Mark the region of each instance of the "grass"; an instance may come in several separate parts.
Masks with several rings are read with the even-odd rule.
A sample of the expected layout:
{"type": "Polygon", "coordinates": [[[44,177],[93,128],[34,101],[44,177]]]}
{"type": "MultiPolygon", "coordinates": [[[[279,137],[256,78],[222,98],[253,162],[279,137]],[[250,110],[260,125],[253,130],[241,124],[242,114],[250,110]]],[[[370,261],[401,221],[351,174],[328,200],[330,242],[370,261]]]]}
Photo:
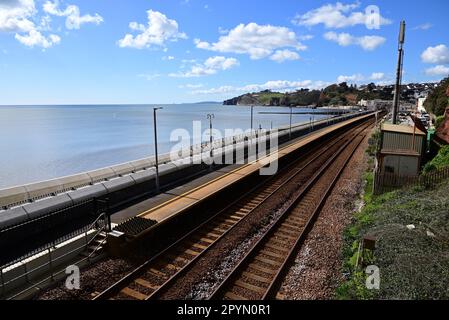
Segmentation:
{"type": "Polygon", "coordinates": [[[435,126],[435,128],[439,128],[440,125],[444,122],[445,118],[445,117],[443,114],[442,116],[438,116],[436,119],[435,126]]]}
{"type": "MultiPolygon", "coordinates": [[[[376,196],[372,194],[373,186],[373,172],[367,172],[364,176],[365,185],[363,198],[364,206],[360,211],[355,213],[352,222],[344,231],[343,262],[343,273],[345,280],[336,290],[336,298],[348,300],[397,299],[413,300],[418,299],[449,299],[449,288],[447,281],[449,274],[449,180],[434,189],[427,189],[422,187],[400,190],[376,196]],[[380,267],[380,290],[368,290],[365,284],[366,280],[365,267],[372,264],[380,267]],[[359,246],[361,239],[366,235],[373,236],[376,240],[376,248],[374,252],[366,250],[360,254],[363,262],[362,266],[355,267],[359,256],[359,246]]],[[[436,166],[443,166],[449,154],[449,148],[441,151],[437,158],[432,162],[436,166]]],[[[371,156],[370,163],[376,148],[369,148],[366,152],[371,156]]]]}
{"type": "Polygon", "coordinates": [[[367,173],[364,199],[366,203],[365,207],[355,215],[353,223],[347,228],[344,234],[345,244],[343,253],[344,259],[343,269],[347,279],[337,290],[336,294],[338,299],[403,299],[407,300],[424,299],[449,299],[449,288],[445,279],[449,279],[449,196],[449,182],[444,183],[434,190],[428,190],[421,187],[408,190],[401,190],[377,196],[372,196],[372,175],[367,173]],[[373,253],[369,251],[362,253],[365,261],[364,266],[371,264],[377,265],[380,269],[381,275],[381,290],[368,290],[365,285],[366,277],[363,268],[355,269],[355,262],[357,258],[358,244],[363,235],[371,235],[377,239],[376,249],[373,253]],[[413,225],[413,229],[406,228],[413,225]]]}
{"type": "Polygon", "coordinates": [[[433,160],[426,164],[423,171],[427,173],[437,170],[441,168],[449,166],[449,146],[444,146],[446,147],[441,148],[438,153],[436,157],[433,160]]]}

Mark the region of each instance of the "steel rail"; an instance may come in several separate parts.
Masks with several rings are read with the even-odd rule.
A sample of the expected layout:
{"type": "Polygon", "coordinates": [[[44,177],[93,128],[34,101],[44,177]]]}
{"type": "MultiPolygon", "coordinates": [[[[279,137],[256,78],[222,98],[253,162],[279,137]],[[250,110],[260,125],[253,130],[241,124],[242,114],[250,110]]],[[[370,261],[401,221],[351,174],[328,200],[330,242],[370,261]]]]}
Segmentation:
{"type": "MultiPolygon", "coordinates": [[[[258,240],[250,249],[233,269],[219,286],[213,292],[209,299],[216,299],[231,290],[226,290],[232,287],[236,278],[238,278],[239,273],[245,268],[250,260],[259,253],[261,248],[275,232],[284,220],[285,221],[288,215],[306,195],[315,184],[322,177],[333,161],[341,155],[355,140],[350,140],[340,148],[339,152],[329,159],[323,167],[309,181],[305,187],[297,196],[293,202],[279,215],[274,223],[258,240]]],[[[310,216],[302,231],[298,236],[295,243],[289,251],[285,259],[263,295],[263,299],[267,299],[273,292],[276,288],[288,263],[296,251],[307,232],[311,227],[314,220],[321,209],[342,172],[358,147],[363,140],[364,136],[358,140],[336,175],[327,188],[313,212],[310,216]]],[[[369,124],[359,132],[353,136],[356,137],[362,132],[368,128],[371,124],[369,124]]]]}
{"type": "MultiPolygon", "coordinates": [[[[192,265],[222,239],[240,223],[246,219],[252,212],[258,208],[292,180],[300,173],[325,153],[328,149],[347,137],[347,134],[344,135],[335,139],[331,139],[327,141],[325,146],[315,147],[299,160],[283,168],[280,176],[274,176],[256,186],[229,205],[215,214],[162,251],[147,261],[123,278],[105,290],[94,298],[94,300],[111,298],[135,281],[138,277],[145,273],[150,265],[156,263],[158,259],[163,259],[165,255],[178,246],[185,242],[197,232],[209,225],[213,221],[237,205],[246,198],[253,198],[262,193],[274,185],[279,184],[243,217],[237,221],[202,251],[167,279],[150,294],[146,294],[145,300],[155,299],[176,281],[181,276],[187,272],[192,265]],[[297,163],[305,160],[312,155],[314,156],[298,169],[297,167],[294,173],[289,175],[285,181],[278,182],[284,178],[291,168],[299,165],[297,163]],[[264,189],[257,192],[262,186],[264,189]],[[318,149],[320,152],[314,154],[318,149]]],[[[352,129],[365,125],[363,122],[352,129]]]]}

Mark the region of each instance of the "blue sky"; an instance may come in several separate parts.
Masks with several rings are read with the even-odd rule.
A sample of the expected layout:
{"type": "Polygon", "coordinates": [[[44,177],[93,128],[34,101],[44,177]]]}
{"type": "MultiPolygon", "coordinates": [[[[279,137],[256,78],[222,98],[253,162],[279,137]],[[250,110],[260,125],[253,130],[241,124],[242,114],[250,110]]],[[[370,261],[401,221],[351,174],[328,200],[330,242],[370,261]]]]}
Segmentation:
{"type": "Polygon", "coordinates": [[[404,82],[440,81],[449,71],[448,0],[410,1],[315,1],[295,0],[259,1],[177,0],[0,0],[0,104],[94,104],[175,103],[205,101],[220,101],[249,91],[267,89],[286,91],[302,87],[317,88],[342,80],[357,83],[391,83],[394,77],[397,54],[397,36],[400,20],[405,19],[407,23],[404,72],[404,82]],[[376,5],[380,11],[380,19],[379,30],[370,24],[366,25],[366,7],[376,5]]]}

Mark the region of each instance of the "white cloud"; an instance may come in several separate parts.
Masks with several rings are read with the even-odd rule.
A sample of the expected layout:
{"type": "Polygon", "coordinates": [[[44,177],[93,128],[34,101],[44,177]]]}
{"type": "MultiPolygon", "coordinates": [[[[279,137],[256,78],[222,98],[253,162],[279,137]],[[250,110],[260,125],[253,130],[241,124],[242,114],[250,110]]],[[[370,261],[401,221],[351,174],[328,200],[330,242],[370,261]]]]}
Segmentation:
{"type": "Polygon", "coordinates": [[[429,23],[426,23],[419,25],[411,29],[414,30],[428,30],[433,27],[433,24],[429,23]]]}
{"type": "Polygon", "coordinates": [[[375,84],[378,86],[386,86],[393,85],[395,84],[395,80],[393,79],[385,79],[387,80],[377,81],[375,84]]]}
{"type": "Polygon", "coordinates": [[[441,65],[437,65],[437,66],[430,68],[426,69],[425,72],[427,75],[432,76],[448,76],[449,74],[449,67],[447,66],[441,65]]]}
{"type": "Polygon", "coordinates": [[[117,42],[121,48],[128,47],[139,49],[148,48],[154,45],[159,46],[165,46],[166,41],[176,41],[179,39],[187,39],[187,35],[184,33],[179,31],[178,23],[174,20],[167,18],[167,16],[159,12],[151,10],[147,10],[148,18],[148,25],[145,26],[136,22],[132,22],[128,25],[132,31],[141,32],[137,35],[127,34],[117,42]]]}
{"type": "Polygon", "coordinates": [[[224,94],[244,92],[256,92],[264,90],[270,90],[282,92],[293,91],[298,90],[303,88],[314,89],[321,89],[329,85],[330,83],[322,81],[315,81],[309,80],[299,81],[278,80],[274,81],[269,81],[263,84],[251,84],[239,87],[233,86],[223,86],[215,88],[199,90],[192,91],[192,94],[204,95],[211,94],[224,94]]]}
{"type": "Polygon", "coordinates": [[[199,39],[195,39],[195,43],[197,48],[220,52],[226,52],[242,54],[248,54],[251,59],[260,59],[265,58],[273,54],[275,50],[285,48],[293,48],[297,50],[304,50],[307,48],[299,42],[296,34],[288,28],[268,25],[259,25],[255,23],[250,23],[246,25],[241,24],[231,30],[225,35],[221,36],[217,42],[213,43],[204,42],[199,39]]]}
{"type": "Polygon", "coordinates": [[[31,47],[36,47],[49,48],[56,44],[60,43],[61,39],[58,35],[44,33],[51,30],[51,15],[63,16],[67,17],[65,26],[69,29],[79,29],[80,25],[87,23],[99,23],[103,21],[99,15],[92,16],[88,15],[80,16],[80,12],[78,6],[69,5],[64,11],[58,10],[59,2],[46,1],[43,6],[43,10],[47,15],[40,15],[36,8],[34,0],[0,0],[0,32],[14,32],[16,40],[25,45],[31,47]]]}
{"type": "Polygon", "coordinates": [[[36,26],[33,20],[37,12],[35,5],[34,0],[5,0],[0,3],[0,32],[15,32],[15,39],[27,46],[31,47],[38,46],[44,48],[48,48],[60,42],[60,37],[51,33],[48,37],[44,35],[39,31],[49,29],[49,20],[47,17],[43,17],[39,26],[36,26]]]}
{"type": "Polygon", "coordinates": [[[58,44],[61,40],[59,36],[55,35],[52,34],[47,37],[46,37],[36,30],[32,30],[27,34],[29,35],[22,35],[16,34],[15,37],[19,42],[25,45],[30,47],[39,46],[45,48],[49,48],[55,44],[58,44]]]}
{"type": "MultiPolygon", "coordinates": [[[[317,25],[322,24],[327,28],[342,28],[366,24],[370,22],[373,17],[371,13],[353,11],[361,6],[359,2],[352,4],[343,4],[338,2],[335,4],[327,4],[301,15],[296,15],[292,22],[295,25],[311,27],[317,25]]],[[[380,16],[380,25],[392,24],[390,20],[380,16]]]]}
{"type": "Polygon", "coordinates": [[[372,75],[370,77],[371,81],[372,80],[378,81],[381,80],[385,78],[385,74],[380,72],[376,73],[372,73],[372,75]]]}
{"type": "Polygon", "coordinates": [[[367,51],[372,51],[381,45],[386,42],[386,38],[378,36],[368,36],[356,37],[346,33],[326,32],[323,37],[327,40],[332,41],[337,43],[341,46],[345,46],[356,45],[362,48],[367,51]]]}
{"type": "Polygon", "coordinates": [[[218,30],[219,34],[225,34],[229,33],[229,30],[227,29],[225,29],[221,27],[219,27],[218,30]]]}
{"type": "Polygon", "coordinates": [[[226,58],[222,56],[214,56],[216,57],[211,57],[206,60],[203,64],[196,64],[191,67],[189,71],[185,72],[177,73],[172,73],[168,75],[171,77],[178,77],[185,78],[198,77],[216,74],[219,70],[227,70],[239,65],[238,59],[232,58],[226,58]]]}
{"type": "Polygon", "coordinates": [[[79,7],[75,5],[68,5],[65,10],[59,10],[59,0],[53,1],[46,1],[43,6],[43,11],[49,14],[61,17],[66,17],[66,28],[70,30],[75,29],[80,29],[82,24],[91,23],[98,25],[103,22],[103,19],[98,13],[93,16],[89,14],[83,15],[81,16],[79,7]]]}
{"type": "Polygon", "coordinates": [[[37,12],[35,7],[34,0],[10,0],[6,1],[0,1],[0,32],[29,32],[35,29],[35,24],[30,18],[37,12]]]}
{"type": "Polygon", "coordinates": [[[363,81],[364,79],[364,77],[360,74],[356,74],[348,76],[342,75],[341,75],[337,78],[337,82],[339,83],[346,82],[354,83],[356,82],[363,81]]]}
{"type": "Polygon", "coordinates": [[[170,61],[175,60],[175,57],[173,56],[166,56],[162,57],[162,60],[165,60],[170,61]]]}
{"type": "Polygon", "coordinates": [[[143,78],[144,78],[149,81],[153,80],[160,77],[162,75],[160,74],[155,73],[153,74],[139,74],[138,77],[143,78]]]}
{"type": "Polygon", "coordinates": [[[345,82],[350,83],[356,84],[357,83],[361,83],[365,81],[372,81],[376,83],[378,85],[387,85],[393,83],[394,81],[388,78],[386,74],[381,72],[375,72],[370,75],[364,75],[359,73],[351,75],[341,75],[336,79],[337,83],[345,82]]]}
{"type": "Polygon", "coordinates": [[[429,47],[422,53],[421,58],[423,62],[427,63],[440,64],[444,64],[449,63],[449,48],[442,44],[434,47],[429,47]]]}
{"type": "Polygon", "coordinates": [[[298,39],[302,41],[305,41],[313,39],[315,37],[312,35],[302,35],[298,36],[298,39]]]}
{"type": "Polygon", "coordinates": [[[219,69],[224,70],[226,70],[235,66],[239,64],[237,60],[234,58],[226,58],[222,56],[216,56],[214,57],[209,58],[205,61],[204,65],[209,68],[219,70],[219,69]]]}
{"type": "Polygon", "coordinates": [[[277,50],[270,58],[270,59],[279,63],[281,63],[288,60],[299,60],[300,58],[299,54],[296,52],[286,49],[284,50],[277,50]]]}
{"type": "Polygon", "coordinates": [[[185,84],[187,85],[183,85],[177,86],[181,89],[186,89],[184,88],[191,89],[198,89],[204,87],[204,85],[202,84],[185,84]]]}

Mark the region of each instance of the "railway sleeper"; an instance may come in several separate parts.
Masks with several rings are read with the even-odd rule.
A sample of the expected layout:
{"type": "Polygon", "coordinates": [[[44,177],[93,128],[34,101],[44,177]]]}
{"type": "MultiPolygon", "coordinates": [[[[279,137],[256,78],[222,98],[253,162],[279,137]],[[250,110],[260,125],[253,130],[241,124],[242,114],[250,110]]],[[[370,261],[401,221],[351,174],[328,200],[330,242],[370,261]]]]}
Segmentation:
{"type": "Polygon", "coordinates": [[[292,241],[296,241],[297,237],[296,236],[292,236],[282,230],[279,230],[274,233],[275,238],[276,237],[283,238],[287,240],[290,244],[292,241]]]}
{"type": "Polygon", "coordinates": [[[248,267],[250,268],[266,274],[272,276],[276,274],[276,271],[268,268],[266,268],[255,263],[251,263],[248,267]]]}
{"type": "Polygon", "coordinates": [[[225,300],[249,300],[248,298],[244,297],[233,292],[227,292],[224,297],[225,297],[225,300]]]}
{"type": "Polygon", "coordinates": [[[282,222],[281,225],[283,229],[287,229],[289,232],[293,232],[295,233],[299,232],[301,228],[298,226],[294,224],[287,222],[282,222]]]}
{"type": "Polygon", "coordinates": [[[123,289],[122,289],[121,293],[122,293],[134,299],[138,300],[142,300],[146,299],[147,295],[145,295],[137,291],[127,287],[123,289]]]}
{"type": "Polygon", "coordinates": [[[274,241],[270,241],[270,242],[265,244],[265,247],[269,248],[278,252],[284,252],[286,254],[290,251],[283,246],[279,245],[279,243],[274,243],[274,241]]]}
{"type": "Polygon", "coordinates": [[[135,283],[153,291],[157,290],[160,287],[158,286],[153,284],[148,281],[145,280],[140,278],[136,278],[138,279],[134,280],[135,283]]]}
{"type": "Polygon", "coordinates": [[[273,266],[271,267],[278,269],[281,264],[280,262],[263,257],[257,256],[254,259],[257,261],[264,263],[268,265],[273,266]]]}
{"type": "Polygon", "coordinates": [[[268,285],[271,283],[270,279],[272,278],[270,277],[268,278],[260,276],[256,274],[249,272],[246,271],[241,274],[248,278],[259,282],[264,283],[268,285]]]}
{"type": "Polygon", "coordinates": [[[196,236],[198,237],[194,237],[195,240],[206,243],[213,244],[215,241],[216,240],[212,239],[206,237],[200,236],[196,236]]]}
{"type": "Polygon", "coordinates": [[[262,294],[263,295],[266,291],[266,289],[262,287],[257,286],[252,284],[250,284],[242,280],[238,280],[236,281],[235,282],[234,287],[236,286],[249,290],[258,294],[262,294]]]}
{"type": "MultiPolygon", "coordinates": [[[[284,259],[285,257],[285,255],[278,254],[274,252],[270,251],[266,249],[264,249],[259,253],[275,258],[280,259],[284,259]]],[[[273,250],[272,248],[271,250],[273,250]]]]}
{"type": "Polygon", "coordinates": [[[180,256],[173,254],[169,254],[167,257],[173,262],[179,262],[185,264],[187,264],[191,261],[180,256]]]}
{"type": "Polygon", "coordinates": [[[229,230],[229,224],[227,224],[223,222],[217,222],[211,225],[213,234],[217,235],[218,234],[217,238],[221,237],[223,234],[229,230]]]}

